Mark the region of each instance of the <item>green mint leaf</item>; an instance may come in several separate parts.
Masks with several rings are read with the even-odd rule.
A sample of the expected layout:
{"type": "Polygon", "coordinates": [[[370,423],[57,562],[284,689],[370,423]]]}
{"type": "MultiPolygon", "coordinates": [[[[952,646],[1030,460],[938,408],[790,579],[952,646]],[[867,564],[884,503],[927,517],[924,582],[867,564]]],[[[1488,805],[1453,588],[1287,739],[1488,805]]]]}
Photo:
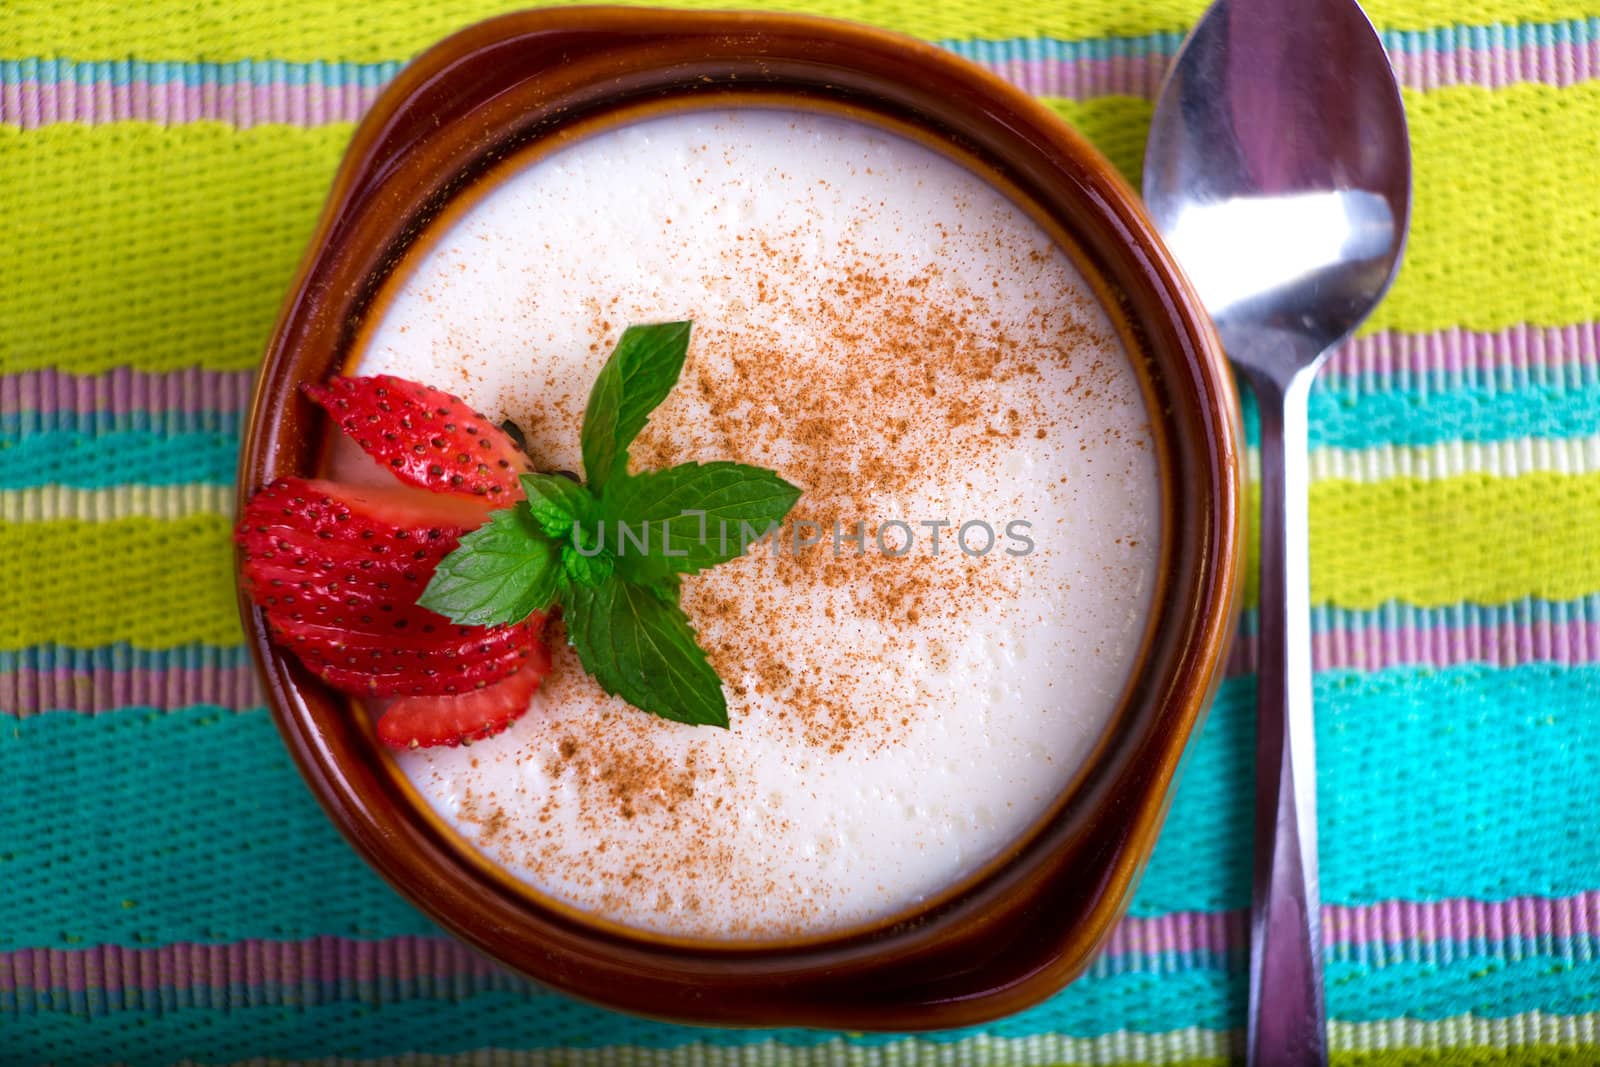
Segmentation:
{"type": "Polygon", "coordinates": [[[677,382],[687,353],[691,323],[686,321],[627,328],[592,386],[581,434],[581,445],[587,484],[597,494],[613,476],[626,469],[628,448],[646,423],[651,412],[665,399],[677,382]]]}
{"type": "Polygon", "coordinates": [[[615,561],[609,549],[597,549],[597,538],[583,524],[575,524],[568,540],[561,546],[561,564],[567,576],[573,581],[589,587],[597,586],[608,580],[614,571],[615,561]]]}
{"type": "Polygon", "coordinates": [[[771,526],[782,521],[803,492],[770,470],[731,462],[689,463],[665,470],[625,476],[612,483],[602,497],[599,512],[610,549],[616,553],[619,572],[633,581],[655,583],[668,574],[694,574],[740,555],[771,526]]]}
{"type": "Polygon", "coordinates": [[[729,721],[721,681],[699,645],[695,631],[682,608],[653,590],[615,576],[598,586],[568,586],[563,599],[568,636],[584,666],[606,692],[620,697],[638,708],[678,722],[727,728],[729,721]]]}
{"type": "Polygon", "coordinates": [[[486,524],[463,536],[458,547],[442,560],[417,603],[462,625],[490,625],[519,622],[533,613],[548,609],[567,580],[562,565],[560,543],[546,536],[524,506],[491,513],[486,524]]]}
{"type": "Polygon", "coordinates": [[[592,510],[593,498],[585,488],[569,478],[556,474],[533,473],[521,475],[520,481],[523,488],[529,513],[545,534],[558,539],[566,538],[575,522],[586,519],[592,510]]]}

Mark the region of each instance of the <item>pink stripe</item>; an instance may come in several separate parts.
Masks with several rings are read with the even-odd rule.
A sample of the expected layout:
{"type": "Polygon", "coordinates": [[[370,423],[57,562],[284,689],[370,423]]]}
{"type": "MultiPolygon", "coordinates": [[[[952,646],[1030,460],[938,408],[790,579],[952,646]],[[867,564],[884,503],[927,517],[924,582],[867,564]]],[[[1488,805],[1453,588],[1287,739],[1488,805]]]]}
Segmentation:
{"type": "MultiPolygon", "coordinates": [[[[323,937],[302,941],[243,941],[212,945],[184,943],[148,949],[106,945],[74,950],[35,948],[0,953],[0,992],[111,989],[124,995],[196,988],[261,989],[260,1002],[275,999],[286,986],[298,1001],[374,996],[372,986],[382,987],[395,999],[520,986],[520,981],[452,939],[406,936],[372,941],[323,937]]],[[[1490,955],[1506,940],[1600,936],[1600,890],[1564,898],[1522,897],[1503,901],[1451,900],[1432,902],[1388,901],[1369,906],[1328,906],[1323,909],[1323,941],[1328,947],[1385,945],[1414,946],[1457,941],[1490,955]]],[[[1172,913],[1165,916],[1122,919],[1102,950],[1107,960],[1177,953],[1212,955],[1225,963],[1240,960],[1249,943],[1245,911],[1172,913]]]]}
{"type": "Polygon", "coordinates": [[[83,950],[25,949],[0,954],[0,992],[34,989],[152,991],[163,988],[221,987],[231,989],[269,984],[294,988],[294,999],[339,999],[339,990],[324,998],[306,986],[375,983],[406,987],[395,992],[407,996],[452,992],[464,980],[478,988],[521,983],[459,943],[445,938],[403,937],[372,941],[322,937],[310,940],[277,942],[254,940],[211,945],[183,943],[155,948],[129,948],[107,944],[83,950]]]}
{"type": "Polygon", "coordinates": [[[144,121],[170,125],[201,121],[220,121],[243,129],[266,124],[284,124],[305,127],[357,121],[373,103],[382,87],[347,84],[338,86],[273,84],[253,85],[238,83],[188,86],[175,82],[137,82],[114,87],[107,81],[85,84],[69,80],[57,82],[26,81],[6,86],[0,101],[0,122],[16,124],[27,129],[58,122],[103,123],[122,121],[144,121]]]}
{"type": "Polygon", "coordinates": [[[1103,947],[1102,952],[1105,956],[1148,955],[1167,953],[1202,952],[1222,955],[1244,948],[1248,943],[1247,912],[1182,912],[1153,917],[1126,917],[1121,920],[1103,947]]]}
{"type": "MultiPolygon", "coordinates": [[[[1600,663],[1600,621],[1581,621],[1520,623],[1509,620],[1498,626],[1389,627],[1381,625],[1336,629],[1313,634],[1313,666],[1316,671],[1343,670],[1375,671],[1402,666],[1444,667],[1477,662],[1504,668],[1537,661],[1568,665],[1600,663]]],[[[1255,635],[1241,634],[1228,655],[1226,670],[1230,677],[1254,672],[1257,660],[1255,635]]]]}
{"type": "MultiPolygon", "coordinates": [[[[92,123],[134,120],[172,124],[197,121],[221,121],[243,128],[264,124],[307,126],[356,121],[371,105],[381,88],[350,83],[338,85],[272,83],[268,85],[236,83],[187,86],[174,81],[130,83],[115,87],[102,80],[85,85],[71,79],[57,82],[26,81],[5,86],[0,98],[0,121],[30,128],[61,121],[92,123]]],[[[1600,41],[1479,50],[1470,48],[1393,53],[1392,60],[1403,85],[1420,90],[1470,84],[1494,88],[1525,82],[1566,86],[1590,79],[1600,67],[1600,41]]],[[[1151,53],[1143,56],[1080,60],[990,60],[980,64],[1033,94],[1077,99],[1116,95],[1154,99],[1170,58],[1151,53]]]]}
{"type": "MultiPolygon", "coordinates": [[[[1446,667],[1477,662],[1503,668],[1536,661],[1570,666],[1600,663],[1600,621],[1577,620],[1560,623],[1508,623],[1498,626],[1451,627],[1345,628],[1313,634],[1313,664],[1316,671],[1345,670],[1374,671],[1403,666],[1446,667]]],[[[164,710],[201,704],[239,710],[261,707],[264,701],[251,668],[243,667],[75,670],[66,666],[43,671],[29,668],[0,673],[0,714],[22,717],[53,711],[74,711],[91,715],[126,707],[149,707],[164,710]]],[[[1253,673],[1257,661],[1255,635],[1240,634],[1225,662],[1228,677],[1253,673]]]]}
{"type": "MultiPolygon", "coordinates": [[[[1514,386],[1553,375],[1560,380],[1600,378],[1600,321],[1555,327],[1520,325],[1501,330],[1479,332],[1456,328],[1424,333],[1379,333],[1355,339],[1332,354],[1321,374],[1327,384],[1370,384],[1373,389],[1402,386],[1430,376],[1458,375],[1464,384],[1481,383],[1514,386]]],[[[75,375],[51,369],[0,375],[0,412],[53,411],[122,413],[176,411],[242,412],[249,408],[253,371],[213,371],[194,368],[171,372],[143,372],[121,367],[101,374],[75,375]]]]}
{"type": "Polygon", "coordinates": [[[1391,58],[1402,84],[1408,87],[1425,90],[1461,85],[1474,85],[1496,88],[1523,82],[1531,82],[1559,86],[1573,85],[1592,77],[1600,56],[1600,41],[1577,44],[1569,42],[1546,45],[1528,45],[1514,48],[1464,49],[1442,51],[1396,52],[1391,58]]]}
{"type": "Polygon", "coordinates": [[[190,668],[77,671],[63,667],[47,671],[27,669],[0,673],[0,712],[22,717],[60,709],[92,714],[128,707],[148,707],[164,710],[199,705],[211,705],[238,710],[264,706],[265,701],[251,667],[190,668]]]}
{"type": "Polygon", "coordinates": [[[1516,938],[1555,938],[1577,936],[1600,936],[1600,890],[1562,898],[1524,897],[1498,901],[1455,899],[1432,902],[1388,901],[1365,907],[1331,906],[1323,908],[1323,938],[1325,945],[1452,941],[1486,943],[1516,938]]]}
{"type": "Polygon", "coordinates": [[[1422,333],[1383,332],[1355,339],[1334,352],[1321,372],[1324,378],[1403,384],[1406,378],[1445,374],[1460,375],[1465,383],[1518,385],[1533,377],[1577,371],[1592,378],[1600,369],[1600,321],[1547,328],[1523,324],[1496,331],[1474,331],[1458,328],[1422,333]]]}
{"type": "MultiPolygon", "coordinates": [[[[1556,624],[1546,622],[1493,626],[1340,630],[1313,635],[1313,658],[1316,670],[1377,670],[1404,664],[1442,667],[1460,663],[1477,662],[1505,668],[1528,662],[1548,662],[1570,665],[1600,662],[1600,622],[1579,621],[1556,624]]],[[[1245,654],[1253,661],[1253,651],[1245,654]]]]}
{"type": "Polygon", "coordinates": [[[1170,62],[1170,57],[1152,54],[1144,56],[1071,61],[1063,60],[1043,60],[1008,62],[988,62],[981,65],[1034,95],[1080,100],[1113,95],[1155,99],[1170,62]]]}
{"type": "Polygon", "coordinates": [[[176,411],[189,413],[210,412],[237,413],[249,409],[255,371],[211,371],[195,368],[169,372],[141,372],[124,366],[102,374],[77,375],[51,369],[0,375],[0,412],[13,413],[26,411],[125,414],[141,412],[157,413],[176,411]]]}

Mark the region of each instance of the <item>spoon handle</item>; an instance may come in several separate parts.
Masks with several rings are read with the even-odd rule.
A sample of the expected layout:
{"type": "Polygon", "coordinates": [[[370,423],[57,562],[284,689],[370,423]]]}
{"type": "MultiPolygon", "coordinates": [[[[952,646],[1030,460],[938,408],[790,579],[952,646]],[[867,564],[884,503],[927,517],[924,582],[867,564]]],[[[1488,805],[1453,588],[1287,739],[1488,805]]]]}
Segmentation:
{"type": "Polygon", "coordinates": [[[1327,1063],[1316,836],[1316,800],[1311,655],[1308,516],[1307,396],[1313,373],[1308,367],[1282,381],[1263,374],[1252,380],[1261,415],[1260,488],[1261,505],[1256,806],[1248,1032],[1249,1063],[1254,1067],[1314,1067],[1327,1063]]]}

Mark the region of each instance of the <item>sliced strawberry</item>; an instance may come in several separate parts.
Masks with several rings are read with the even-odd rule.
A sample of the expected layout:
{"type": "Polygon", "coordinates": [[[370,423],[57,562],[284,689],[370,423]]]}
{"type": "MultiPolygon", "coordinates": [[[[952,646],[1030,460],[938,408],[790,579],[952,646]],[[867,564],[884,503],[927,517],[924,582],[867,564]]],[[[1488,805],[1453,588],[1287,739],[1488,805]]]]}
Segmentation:
{"type": "Polygon", "coordinates": [[[397,654],[419,652],[440,656],[490,657],[510,647],[516,647],[522,639],[514,626],[459,626],[445,618],[415,604],[387,604],[375,609],[368,606],[338,607],[318,618],[307,612],[277,612],[282,618],[273,620],[274,628],[285,640],[314,647],[339,649],[392,651],[397,654]]]}
{"type": "Polygon", "coordinates": [[[481,524],[490,509],[482,502],[399,487],[356,487],[315,480],[291,479],[273,483],[250,499],[235,536],[245,550],[241,572],[245,590],[265,611],[272,634],[314,671],[339,689],[362,695],[439,694],[462,692],[500,681],[542,650],[539,617],[511,626],[463,627],[416,604],[440,560],[457,546],[462,533],[481,524]]]}
{"type": "Polygon", "coordinates": [[[484,498],[499,504],[521,496],[518,475],[530,468],[528,459],[503,430],[450,393],[394,376],[383,375],[371,377],[336,377],[321,385],[306,385],[306,394],[325,409],[348,437],[405,483],[442,493],[484,498]]]}
{"type": "Polygon", "coordinates": [[[493,505],[452,496],[427,494],[403,487],[360,487],[319,480],[283,479],[266,486],[250,499],[246,515],[252,534],[281,536],[308,548],[332,542],[354,547],[364,556],[400,555],[409,556],[433,543],[483,524],[493,505]]]}
{"type": "Polygon", "coordinates": [[[536,630],[518,631],[518,642],[487,656],[474,654],[453,660],[432,652],[414,652],[407,655],[376,649],[333,648],[284,640],[302,662],[335,688],[353,695],[372,696],[432,696],[463,693],[495,683],[514,672],[545,647],[536,630]]]}
{"type": "Polygon", "coordinates": [[[397,748],[466,744],[489,737],[503,730],[528,710],[530,700],[550,667],[550,661],[543,644],[534,645],[534,653],[522,667],[494,685],[459,695],[404,697],[389,702],[378,721],[377,734],[385,744],[397,748]]]}
{"type": "Polygon", "coordinates": [[[270,554],[252,557],[246,578],[247,590],[255,602],[268,609],[284,605],[300,605],[300,610],[325,614],[330,611],[364,607],[370,610],[382,610],[384,605],[392,605],[398,582],[393,575],[341,574],[341,567],[313,567],[308,556],[270,554]]]}

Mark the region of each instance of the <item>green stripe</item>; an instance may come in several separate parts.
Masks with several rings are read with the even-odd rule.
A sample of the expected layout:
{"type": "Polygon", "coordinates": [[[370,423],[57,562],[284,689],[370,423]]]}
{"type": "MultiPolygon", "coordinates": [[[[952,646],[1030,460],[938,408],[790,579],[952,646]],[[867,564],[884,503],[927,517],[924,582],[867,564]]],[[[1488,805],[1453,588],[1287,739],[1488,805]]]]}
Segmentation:
{"type": "Polygon", "coordinates": [[[62,520],[0,524],[0,648],[15,650],[49,642],[83,648],[125,642],[149,650],[192,643],[230,646],[242,640],[236,600],[230,519],[202,514],[175,519],[125,518],[103,521],[62,520]]]}
{"type": "MultiPolygon", "coordinates": [[[[190,708],[163,714],[134,709],[91,716],[54,712],[15,721],[0,737],[0,824],[11,830],[0,860],[0,948],[308,937],[320,934],[372,937],[432,930],[360,864],[328,824],[293,772],[265,712],[190,708]]],[[[1363,904],[1379,900],[1569,894],[1600,887],[1600,837],[1586,832],[1594,816],[1587,784],[1600,777],[1600,717],[1592,712],[1600,668],[1535,665],[1502,670],[1478,667],[1324,674],[1317,681],[1324,891],[1328,904],[1363,904]],[[1427,768],[1408,775],[1373,773],[1385,767],[1427,768]]],[[[1240,908],[1248,903],[1249,800],[1252,681],[1228,680],[1187,764],[1166,829],[1133,906],[1137,914],[1240,908]]]]}
{"type": "MultiPolygon", "coordinates": [[[[1412,145],[1415,193],[1406,257],[1393,288],[1360,331],[1422,332],[1454,327],[1492,331],[1522,322],[1549,324],[1580,322],[1596,317],[1585,308],[1600,310],[1600,285],[1592,274],[1572,267],[1592,256],[1587,228],[1573,215],[1571,205],[1600,195],[1600,169],[1591,168],[1593,111],[1600,106],[1600,83],[1586,82],[1566,87],[1520,84],[1489,90],[1470,85],[1404,93],[1412,145]]],[[[1081,130],[1138,187],[1152,102],[1122,96],[1079,101],[1047,99],[1043,102],[1081,130]]]]}
{"type": "Polygon", "coordinates": [[[1478,1065],[1520,1065],[1543,1067],[1591,1067],[1600,1062],[1600,1045],[1578,1046],[1521,1046],[1513,1048],[1444,1046],[1439,1048],[1411,1048],[1371,1051],[1345,1051],[1332,1055],[1333,1067],[1474,1067],[1478,1065]]]}

